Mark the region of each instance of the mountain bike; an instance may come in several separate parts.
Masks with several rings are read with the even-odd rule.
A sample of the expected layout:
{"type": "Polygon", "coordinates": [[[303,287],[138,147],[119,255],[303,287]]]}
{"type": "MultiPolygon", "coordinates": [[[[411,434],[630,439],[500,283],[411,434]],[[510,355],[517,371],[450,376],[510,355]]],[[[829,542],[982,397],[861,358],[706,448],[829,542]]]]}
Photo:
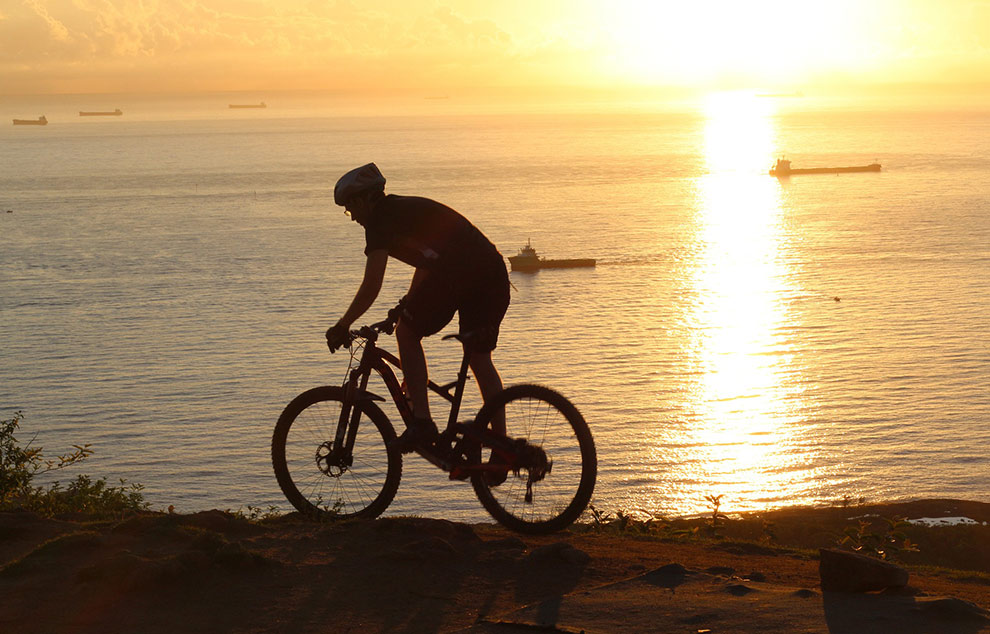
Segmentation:
{"type": "MultiPolygon", "coordinates": [[[[456,480],[469,480],[480,503],[493,518],[507,528],[524,533],[547,534],[567,527],[583,513],[591,498],[597,475],[596,447],[587,423],[571,401],[550,388],[532,384],[512,385],[486,401],[473,420],[457,421],[468,372],[470,334],[444,336],[467,344],[456,380],[443,386],[430,381],[429,388],[451,404],[447,424],[434,445],[418,447],[415,452],[456,480]],[[492,431],[492,418],[504,410],[508,436],[492,431]]],[[[404,463],[392,424],[377,403],[387,399],[367,390],[372,372],[379,374],[403,422],[408,425],[414,416],[395,371],[401,369],[400,359],[377,345],[378,335],[393,333],[397,313],[394,309],[383,321],[351,331],[350,361],[343,385],[316,387],[300,394],[287,405],[276,423],[272,440],[272,460],[277,481],[288,500],[300,513],[322,519],[375,518],[385,511],[397,493],[404,463]]]]}

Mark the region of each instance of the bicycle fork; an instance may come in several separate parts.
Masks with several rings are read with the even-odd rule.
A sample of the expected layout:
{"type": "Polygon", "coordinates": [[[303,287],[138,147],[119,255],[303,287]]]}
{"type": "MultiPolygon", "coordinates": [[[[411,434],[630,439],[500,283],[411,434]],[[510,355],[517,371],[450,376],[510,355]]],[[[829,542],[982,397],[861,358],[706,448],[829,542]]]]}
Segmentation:
{"type": "Polygon", "coordinates": [[[365,393],[371,373],[361,371],[360,367],[353,370],[344,385],[344,393],[341,411],[339,416],[332,448],[326,459],[328,467],[334,466],[342,471],[350,467],[353,461],[353,450],[362,409],[357,405],[358,395],[365,393]]]}

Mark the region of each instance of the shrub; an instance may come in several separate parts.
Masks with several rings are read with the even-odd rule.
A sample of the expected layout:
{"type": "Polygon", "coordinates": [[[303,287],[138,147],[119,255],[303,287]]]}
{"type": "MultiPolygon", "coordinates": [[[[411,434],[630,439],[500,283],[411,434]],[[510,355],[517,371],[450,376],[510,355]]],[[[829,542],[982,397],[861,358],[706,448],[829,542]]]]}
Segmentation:
{"type": "Polygon", "coordinates": [[[893,518],[882,518],[881,528],[877,531],[872,522],[860,519],[856,527],[850,526],[845,529],[844,536],[839,542],[839,546],[848,546],[856,552],[880,559],[894,561],[902,552],[918,552],[918,547],[904,534],[903,529],[909,526],[905,518],[895,517],[893,518]]]}
{"type": "Polygon", "coordinates": [[[104,477],[94,481],[88,476],[80,475],[64,487],[57,481],[46,488],[33,486],[32,481],[36,476],[60,470],[84,460],[93,453],[89,445],[73,445],[73,451],[53,458],[45,458],[41,447],[32,447],[33,438],[22,448],[15,435],[23,418],[22,412],[16,412],[12,419],[0,421],[0,512],[23,508],[50,517],[65,513],[83,513],[99,517],[111,517],[148,509],[149,504],[144,501],[141,485],[120,480],[120,486],[109,486],[104,477]]]}

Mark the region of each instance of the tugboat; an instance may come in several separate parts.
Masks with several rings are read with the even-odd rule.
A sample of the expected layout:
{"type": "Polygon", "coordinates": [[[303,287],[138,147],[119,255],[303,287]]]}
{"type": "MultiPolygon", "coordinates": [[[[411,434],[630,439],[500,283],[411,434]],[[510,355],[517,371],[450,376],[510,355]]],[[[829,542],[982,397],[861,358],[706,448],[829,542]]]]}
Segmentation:
{"type": "Polygon", "coordinates": [[[596,259],[571,259],[551,260],[540,258],[528,239],[526,246],[522,247],[517,255],[507,257],[512,271],[531,272],[546,268],[563,268],[596,267],[596,259]]]}
{"type": "Polygon", "coordinates": [[[22,119],[13,119],[13,125],[47,125],[49,120],[43,115],[36,119],[30,119],[26,120],[22,119]]]}
{"type": "Polygon", "coordinates": [[[881,172],[881,165],[877,162],[863,166],[835,167],[807,168],[791,168],[791,161],[782,158],[778,158],[774,166],[769,171],[769,175],[774,176],[783,177],[800,174],[830,174],[847,173],[870,172],[881,172]]]}

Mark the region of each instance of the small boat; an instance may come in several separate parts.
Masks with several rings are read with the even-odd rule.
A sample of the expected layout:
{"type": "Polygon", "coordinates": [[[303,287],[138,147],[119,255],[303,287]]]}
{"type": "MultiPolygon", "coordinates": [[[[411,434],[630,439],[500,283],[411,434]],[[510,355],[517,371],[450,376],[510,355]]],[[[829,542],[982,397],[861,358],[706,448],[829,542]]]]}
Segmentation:
{"type": "Polygon", "coordinates": [[[240,109],[263,108],[267,108],[266,102],[261,102],[257,104],[230,104],[227,106],[231,109],[240,109]]]}
{"type": "Polygon", "coordinates": [[[791,161],[782,158],[778,158],[775,164],[769,171],[770,175],[780,177],[801,174],[831,174],[848,173],[871,172],[881,172],[881,165],[876,162],[868,165],[860,166],[838,167],[802,168],[791,168],[791,161]]]}
{"type": "Polygon", "coordinates": [[[113,111],[79,111],[79,116],[120,116],[124,113],[118,108],[113,111]]]}
{"type": "Polygon", "coordinates": [[[547,259],[539,257],[529,240],[526,245],[522,247],[517,255],[508,257],[510,264],[511,270],[516,271],[531,272],[546,268],[567,268],[590,267],[596,266],[596,259],[547,259]]]}
{"type": "Polygon", "coordinates": [[[43,115],[36,119],[13,119],[13,125],[47,125],[49,120],[43,115]]]}

